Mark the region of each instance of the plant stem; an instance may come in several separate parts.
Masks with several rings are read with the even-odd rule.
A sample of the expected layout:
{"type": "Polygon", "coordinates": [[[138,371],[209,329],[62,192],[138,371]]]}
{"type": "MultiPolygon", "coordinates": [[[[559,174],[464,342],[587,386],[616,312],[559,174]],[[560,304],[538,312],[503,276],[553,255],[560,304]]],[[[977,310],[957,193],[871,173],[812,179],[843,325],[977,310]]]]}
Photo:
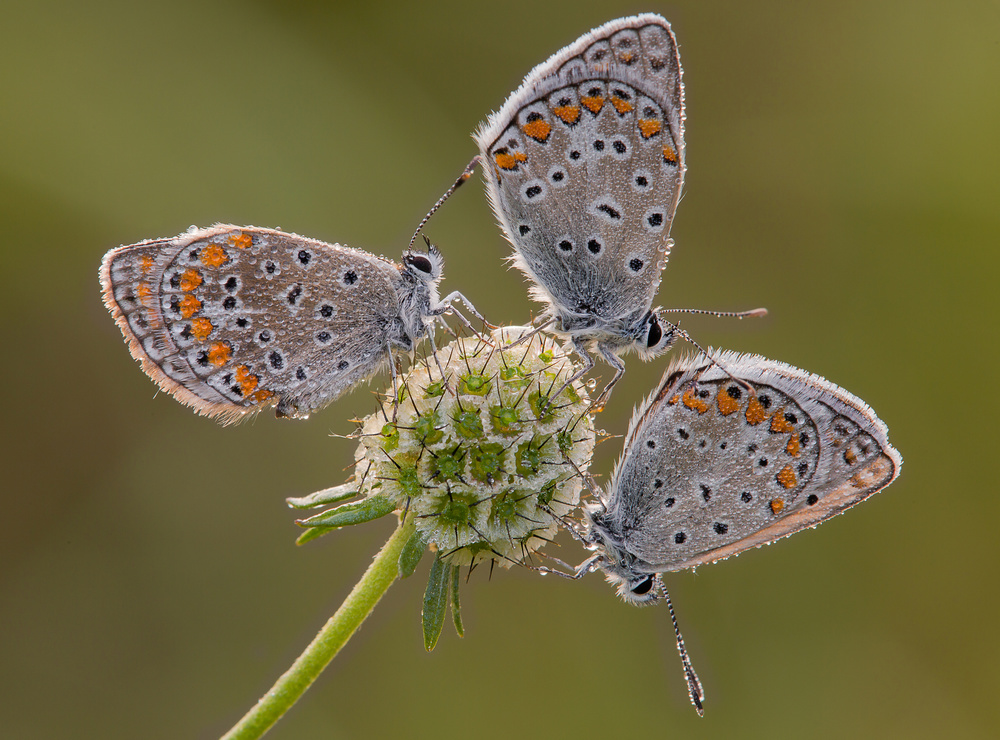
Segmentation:
{"type": "Polygon", "coordinates": [[[401,523],[377,555],[372,563],[341,606],[292,665],[246,715],[224,736],[222,740],[248,740],[262,737],[303,694],[360,626],[397,577],[399,554],[414,530],[414,525],[409,520],[401,523]]]}

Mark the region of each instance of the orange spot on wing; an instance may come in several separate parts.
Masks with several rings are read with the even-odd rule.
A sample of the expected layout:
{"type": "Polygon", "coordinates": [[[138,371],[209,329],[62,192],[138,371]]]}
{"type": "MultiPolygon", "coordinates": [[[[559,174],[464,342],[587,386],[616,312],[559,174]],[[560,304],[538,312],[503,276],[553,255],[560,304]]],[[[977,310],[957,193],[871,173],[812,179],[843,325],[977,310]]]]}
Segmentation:
{"type": "Polygon", "coordinates": [[[517,168],[517,163],[513,156],[505,152],[494,154],[494,160],[499,168],[506,170],[511,170],[517,168]]]}
{"type": "Polygon", "coordinates": [[[511,154],[507,149],[501,149],[494,154],[494,160],[499,168],[506,170],[515,170],[519,163],[527,160],[527,156],[522,152],[518,152],[511,154]]]}
{"type": "Polygon", "coordinates": [[[675,150],[669,145],[663,148],[663,157],[665,162],[669,164],[676,165],[677,163],[677,158],[675,150]]]}
{"type": "Polygon", "coordinates": [[[662,121],[655,119],[640,119],[638,122],[640,132],[644,139],[648,139],[657,134],[662,130],[662,121]]]}
{"type": "Polygon", "coordinates": [[[620,115],[623,115],[633,110],[634,106],[630,103],[622,98],[616,96],[612,96],[611,101],[612,104],[620,115]]]}
{"type": "Polygon", "coordinates": [[[201,309],[202,305],[201,301],[191,294],[186,294],[179,302],[179,307],[182,318],[190,318],[201,309]]]}
{"type": "Polygon", "coordinates": [[[200,317],[193,320],[191,324],[191,334],[199,341],[205,341],[214,329],[213,325],[209,319],[202,317],[200,317]]]}
{"type": "Polygon", "coordinates": [[[784,409],[781,409],[773,414],[771,418],[770,431],[777,433],[789,433],[794,431],[794,425],[787,420],[784,416],[784,409]]]}
{"type": "Polygon", "coordinates": [[[799,457],[801,446],[799,436],[794,434],[790,437],[786,447],[786,453],[794,457],[799,457]]]}
{"type": "Polygon", "coordinates": [[[552,127],[546,120],[541,118],[527,122],[522,127],[522,131],[528,136],[540,142],[545,142],[548,138],[551,132],[552,127]]]}
{"type": "Polygon", "coordinates": [[[221,367],[228,363],[231,358],[232,353],[231,348],[228,342],[220,341],[212,344],[208,351],[208,361],[214,366],[221,367]]]}
{"type": "Polygon", "coordinates": [[[770,503],[770,507],[773,514],[778,515],[783,509],[785,504],[782,500],[778,499],[773,499],[770,503]]]}
{"type": "Polygon", "coordinates": [[[790,489],[796,486],[797,482],[797,477],[791,465],[786,465],[782,470],[777,473],[776,480],[787,489],[790,489]]]}
{"type": "Polygon", "coordinates": [[[599,113],[603,106],[605,101],[604,97],[600,96],[595,96],[591,97],[583,97],[580,101],[582,105],[595,114],[599,113]]]}
{"type": "Polygon", "coordinates": [[[181,273],[179,286],[182,291],[187,292],[195,291],[204,281],[201,275],[196,269],[190,268],[181,273]]]}
{"type": "Polygon", "coordinates": [[[553,108],[553,113],[563,121],[568,124],[575,124],[579,119],[581,112],[580,106],[570,105],[565,106],[560,106],[553,108]]]}
{"type": "Polygon", "coordinates": [[[725,416],[730,414],[738,410],[740,406],[739,401],[738,401],[729,395],[725,388],[720,388],[717,397],[717,405],[721,414],[725,416]]]}
{"type": "Polygon", "coordinates": [[[273,391],[262,389],[252,393],[249,399],[252,403],[258,404],[270,399],[276,394],[273,391]]]}
{"type": "Polygon", "coordinates": [[[248,234],[230,234],[227,238],[232,245],[240,249],[245,249],[252,246],[252,237],[248,234]]]}
{"type": "Polygon", "coordinates": [[[756,425],[761,423],[767,418],[767,414],[763,407],[755,395],[751,397],[745,414],[746,420],[750,425],[756,425]]]}
{"type": "Polygon", "coordinates": [[[698,397],[692,389],[689,389],[682,395],[683,403],[688,409],[696,410],[699,414],[703,414],[708,411],[709,405],[706,401],[698,397]]]}
{"type": "Polygon", "coordinates": [[[676,394],[675,395],[671,397],[668,401],[668,405],[674,405],[680,400],[680,396],[676,394]]]}
{"type": "Polygon", "coordinates": [[[846,448],[843,454],[844,459],[847,464],[852,465],[857,461],[857,457],[855,453],[851,448],[846,448]]]}
{"type": "Polygon", "coordinates": [[[141,304],[145,306],[149,306],[149,298],[151,297],[152,293],[150,286],[146,282],[141,282],[136,285],[135,292],[141,304]]]}
{"type": "Polygon", "coordinates": [[[153,268],[155,264],[155,259],[150,255],[142,255],[139,259],[139,266],[142,273],[145,274],[149,273],[153,268]]]}
{"type": "Polygon", "coordinates": [[[203,265],[210,268],[218,268],[230,260],[224,249],[219,244],[211,244],[200,251],[200,259],[203,265]]]}
{"type": "Polygon", "coordinates": [[[259,378],[251,372],[249,367],[245,365],[239,365],[236,369],[235,376],[235,380],[239,387],[245,397],[250,395],[257,386],[259,382],[259,378]]]}

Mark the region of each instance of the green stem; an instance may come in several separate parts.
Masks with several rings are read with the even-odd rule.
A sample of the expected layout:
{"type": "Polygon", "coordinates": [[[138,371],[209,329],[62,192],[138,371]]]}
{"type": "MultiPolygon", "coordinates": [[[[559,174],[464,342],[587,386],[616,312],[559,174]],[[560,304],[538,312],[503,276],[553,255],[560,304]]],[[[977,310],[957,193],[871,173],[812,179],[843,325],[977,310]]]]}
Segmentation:
{"type": "Polygon", "coordinates": [[[407,521],[399,526],[380,551],[371,565],[337,611],[293,664],[247,714],[224,736],[222,740],[245,740],[262,737],[304,693],[359,627],[397,577],[399,554],[414,531],[413,522],[407,521]]]}

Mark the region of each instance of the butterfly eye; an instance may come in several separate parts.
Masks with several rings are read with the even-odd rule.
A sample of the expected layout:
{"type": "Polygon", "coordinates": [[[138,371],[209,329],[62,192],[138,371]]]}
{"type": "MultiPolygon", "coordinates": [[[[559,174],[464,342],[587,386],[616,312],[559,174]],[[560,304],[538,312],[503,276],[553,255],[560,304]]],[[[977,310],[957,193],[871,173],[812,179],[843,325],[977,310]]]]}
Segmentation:
{"type": "Polygon", "coordinates": [[[433,270],[433,265],[430,259],[422,255],[414,254],[408,254],[403,258],[406,265],[414,268],[426,274],[431,274],[433,270]]]}
{"type": "Polygon", "coordinates": [[[662,338],[663,333],[655,314],[650,317],[647,339],[647,347],[652,348],[656,347],[662,338]]]}
{"type": "Polygon", "coordinates": [[[651,590],[654,579],[651,575],[646,577],[631,587],[630,590],[633,595],[641,596],[647,594],[651,590]]]}

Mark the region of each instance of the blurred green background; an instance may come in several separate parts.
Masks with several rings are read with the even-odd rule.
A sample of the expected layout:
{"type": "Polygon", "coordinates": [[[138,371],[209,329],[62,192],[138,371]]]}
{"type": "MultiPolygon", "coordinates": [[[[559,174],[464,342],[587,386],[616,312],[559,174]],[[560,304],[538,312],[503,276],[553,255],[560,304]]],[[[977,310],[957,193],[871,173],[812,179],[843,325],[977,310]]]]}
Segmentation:
{"type": "MultiPolygon", "coordinates": [[[[3,231],[0,312],[10,320],[3,333],[0,556],[0,735],[12,738],[212,738],[224,732],[270,685],[338,605],[393,527],[385,520],[299,548],[284,498],[342,482],[355,445],[338,437],[373,406],[366,386],[304,423],[261,418],[225,430],[159,393],[131,359],[98,296],[97,265],[107,248],[222,221],[276,227],[397,257],[419,219],[475,153],[469,134],[536,63],[592,27],[617,16],[653,9],[670,19],[679,38],[687,88],[689,172],[659,303],[721,309],[770,308],[765,320],[686,319],[683,325],[705,344],[761,353],[824,375],[872,404],[906,461],[900,480],[868,504],[817,530],[728,562],[667,578],[690,651],[707,689],[707,717],[700,721],[688,704],[665,608],[629,608],[596,574],[574,584],[521,571],[476,572],[464,592],[467,637],[447,632],[432,655],[423,651],[419,615],[425,571],[394,587],[356,638],[271,736],[276,738],[693,736],[698,737],[996,737],[1000,730],[997,568],[1000,497],[989,460],[997,448],[997,299],[1000,168],[1000,5],[996,2],[622,2],[510,0],[500,3],[135,2],[7,2],[0,12],[0,217],[3,231]],[[984,389],[966,377],[985,366],[984,389]]],[[[444,289],[461,289],[495,322],[524,323],[532,310],[521,277],[501,263],[509,249],[492,221],[478,176],[449,202],[427,229],[448,259],[444,289]]],[[[631,408],[656,382],[668,358],[644,366],[636,358],[598,426],[623,434],[631,408]]],[[[594,470],[607,476],[621,443],[601,446],[594,470]]],[[[560,555],[577,563],[584,553],[566,541],[560,555]]]]}

